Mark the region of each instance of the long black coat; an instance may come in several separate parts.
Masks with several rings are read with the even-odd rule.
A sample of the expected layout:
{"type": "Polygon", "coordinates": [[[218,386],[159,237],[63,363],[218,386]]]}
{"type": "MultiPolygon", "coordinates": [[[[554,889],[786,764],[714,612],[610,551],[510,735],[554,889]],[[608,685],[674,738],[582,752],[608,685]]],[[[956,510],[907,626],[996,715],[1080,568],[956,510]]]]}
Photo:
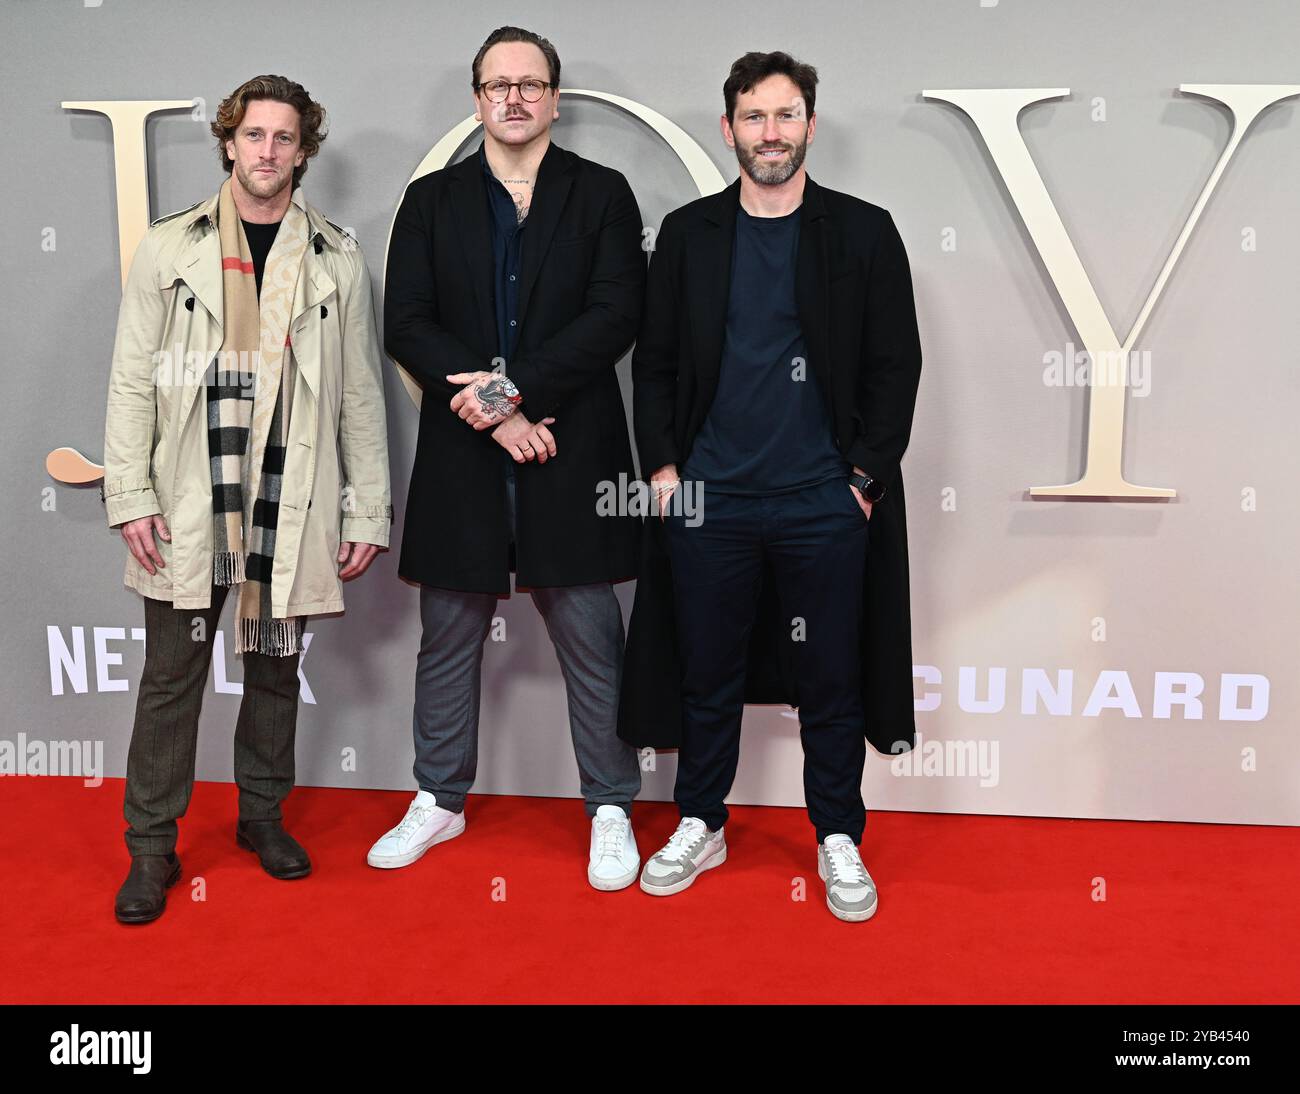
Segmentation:
{"type": "MultiPolygon", "coordinates": [[[[864,599],[862,682],[867,741],[884,754],[910,749],[915,743],[907,538],[901,460],[909,440],[922,364],[909,262],[891,215],[881,208],[806,180],[796,270],[796,300],[811,367],[825,399],[838,449],[849,461],[886,485],[886,495],[872,509],[864,599]]],[[[669,463],[683,464],[713,401],[719,379],[740,183],[670,213],[661,227],[650,266],[645,311],[633,359],[635,427],[644,476],[669,463]]],[[[638,747],[677,747],[680,743],[680,679],[670,569],[662,522],[655,516],[644,521],[639,578],[626,650],[618,735],[638,747]]],[[[789,626],[780,612],[774,583],[767,575],[750,648],[745,693],[746,702],[799,704],[789,626]]]]}
{"type": "MultiPolygon", "coordinates": [[[[568,586],[635,577],[639,518],[597,514],[599,484],[635,478],[626,415],[614,366],[635,338],[643,301],[646,266],[639,209],[624,175],[551,144],[541,161],[522,241],[518,342],[506,371],[524,396],[519,408],[534,422],[551,415],[558,455],[545,463],[516,464],[516,564],[520,586],[568,586]]],[[[489,430],[476,431],[449,410],[449,400],[461,387],[447,383],[445,375],[490,369],[497,352],[491,225],[480,159],[476,155],[410,183],[395,220],[388,257],[385,293],[385,349],[424,387],[419,433],[406,510],[399,573],[408,580],[459,591],[509,593],[510,559],[503,451],[489,430]]]]}

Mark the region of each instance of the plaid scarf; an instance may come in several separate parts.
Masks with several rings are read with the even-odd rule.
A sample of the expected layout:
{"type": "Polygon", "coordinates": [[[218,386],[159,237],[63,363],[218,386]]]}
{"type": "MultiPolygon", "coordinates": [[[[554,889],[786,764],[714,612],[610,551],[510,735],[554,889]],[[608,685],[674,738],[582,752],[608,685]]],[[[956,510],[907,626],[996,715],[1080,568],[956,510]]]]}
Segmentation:
{"type": "Polygon", "coordinates": [[[213,497],[214,543],[214,585],[239,585],[236,636],[236,655],[251,651],[279,656],[300,652],[304,617],[273,618],[271,587],[280,494],[296,370],[288,330],[298,277],[309,234],[305,214],[291,202],[266,260],[259,300],[251,253],[227,179],[219,194],[218,227],[223,270],[224,324],[222,349],[207,387],[207,417],[213,497]]]}

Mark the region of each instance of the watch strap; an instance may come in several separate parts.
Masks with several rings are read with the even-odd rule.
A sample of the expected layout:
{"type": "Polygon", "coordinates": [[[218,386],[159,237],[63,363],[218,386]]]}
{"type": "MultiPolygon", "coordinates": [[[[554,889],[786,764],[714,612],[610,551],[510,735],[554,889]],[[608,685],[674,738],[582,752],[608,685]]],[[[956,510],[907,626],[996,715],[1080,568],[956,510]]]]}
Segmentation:
{"type": "Polygon", "coordinates": [[[885,491],[883,485],[877,480],[866,474],[855,474],[850,476],[850,483],[857,488],[864,498],[874,503],[882,498],[885,491]]]}

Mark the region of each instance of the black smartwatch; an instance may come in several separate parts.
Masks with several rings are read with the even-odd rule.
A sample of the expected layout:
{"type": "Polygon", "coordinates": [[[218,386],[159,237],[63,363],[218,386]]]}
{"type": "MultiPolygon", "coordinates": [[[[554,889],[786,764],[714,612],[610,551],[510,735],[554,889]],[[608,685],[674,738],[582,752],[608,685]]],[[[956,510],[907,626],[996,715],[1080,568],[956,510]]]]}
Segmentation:
{"type": "Polygon", "coordinates": [[[864,498],[873,503],[879,501],[885,493],[885,487],[877,480],[866,474],[859,475],[855,474],[849,477],[850,484],[858,489],[864,498]]]}

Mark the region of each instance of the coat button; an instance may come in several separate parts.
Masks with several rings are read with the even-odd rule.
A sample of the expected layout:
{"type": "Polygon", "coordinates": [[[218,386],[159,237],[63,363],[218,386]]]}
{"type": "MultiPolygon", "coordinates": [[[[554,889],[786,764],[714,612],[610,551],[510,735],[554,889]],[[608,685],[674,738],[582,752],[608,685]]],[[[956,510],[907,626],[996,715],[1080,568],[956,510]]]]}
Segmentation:
{"type": "Polygon", "coordinates": [[[320,310],[321,312],[321,318],[323,319],[327,318],[328,314],[328,310],[326,306],[322,305],[320,310]]]}
{"type": "Polygon", "coordinates": [[[187,298],[185,302],[185,307],[188,311],[193,312],[194,308],[194,297],[192,296],[187,298]]]}

